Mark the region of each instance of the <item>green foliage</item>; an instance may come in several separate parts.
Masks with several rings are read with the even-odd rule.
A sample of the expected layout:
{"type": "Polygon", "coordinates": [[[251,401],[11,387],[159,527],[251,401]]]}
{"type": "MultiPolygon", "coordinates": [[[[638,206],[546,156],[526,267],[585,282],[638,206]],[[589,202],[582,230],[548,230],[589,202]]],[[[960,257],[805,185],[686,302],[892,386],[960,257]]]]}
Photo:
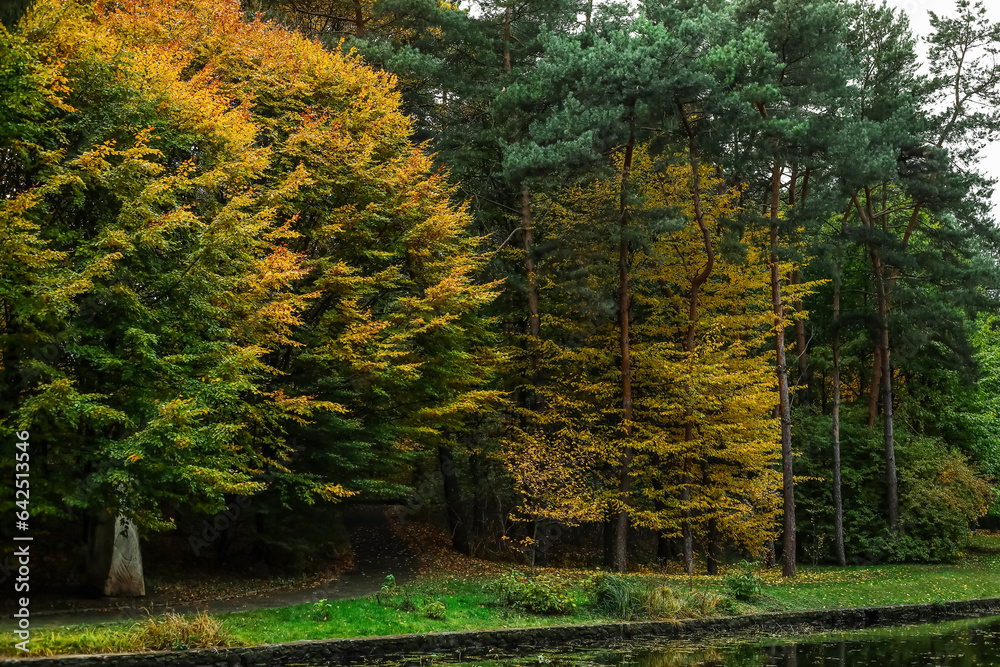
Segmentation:
{"type": "Polygon", "coordinates": [[[684,590],[678,587],[656,586],[635,578],[615,574],[599,573],[584,581],[584,588],[590,606],[602,615],[623,620],[633,620],[643,618],[660,619],[695,618],[712,615],[721,600],[719,596],[705,591],[692,589],[684,590]]]}
{"type": "Polygon", "coordinates": [[[649,594],[646,586],[634,579],[621,575],[602,573],[598,573],[585,582],[585,589],[589,604],[600,613],[615,618],[629,620],[640,617],[645,610],[649,594]]]}
{"type": "Polygon", "coordinates": [[[654,588],[648,592],[643,610],[645,615],[651,619],[701,618],[714,615],[716,608],[720,605],[722,598],[716,595],[697,590],[689,590],[677,589],[664,586],[654,588]]]}
{"type": "Polygon", "coordinates": [[[384,604],[384,600],[395,593],[397,589],[397,587],[394,575],[390,573],[391,574],[386,575],[385,581],[375,599],[381,604],[384,604]]]}
{"type": "Polygon", "coordinates": [[[447,606],[445,601],[440,599],[432,599],[424,604],[421,610],[424,616],[431,619],[442,621],[446,619],[447,606]]]}
{"type": "Polygon", "coordinates": [[[309,606],[308,617],[315,621],[327,621],[336,605],[326,599],[321,599],[309,606]]]}
{"type": "MultiPolygon", "coordinates": [[[[781,332],[768,313],[769,245],[780,255],[775,285],[830,283],[805,297],[798,316],[814,328],[793,353],[803,361],[795,389],[796,513],[802,554],[816,564],[832,558],[830,373],[834,335],[841,354],[844,515],[848,556],[857,562],[932,562],[956,558],[968,527],[992,500],[981,476],[1000,476],[1000,347],[993,324],[977,314],[996,311],[1000,239],[988,209],[989,183],[975,170],[977,149],[999,132],[1000,34],[976,3],[960,1],[955,17],[934,16],[926,82],[905,17],[875,3],[831,0],[675,3],[479,2],[474,13],[447,2],[330,0],[327,17],[291,0],[256,2],[300,31],[247,17],[235,0],[163,0],[120,3],[42,0],[12,29],[26,2],[16,0],[0,14],[0,146],[0,437],[25,427],[45,446],[46,482],[33,497],[35,512],[58,517],[109,509],[152,531],[173,528],[177,513],[213,514],[232,495],[264,494],[255,510],[279,518],[282,508],[355,495],[399,499],[439,447],[496,462],[497,443],[508,442],[514,480],[489,490],[532,499],[528,513],[575,524],[625,511],[633,527],[692,530],[700,552],[709,535],[755,551],[776,529],[773,347],[760,339],[781,332]],[[879,407],[868,412],[875,344],[888,330],[901,514],[899,533],[886,532],[886,464],[894,443],[877,429],[879,407]],[[727,201],[697,230],[692,207],[709,209],[711,190],[727,201]]],[[[536,613],[564,613],[571,598],[556,581],[511,577],[503,604],[536,613]]],[[[602,579],[591,584],[593,604],[618,617],[640,616],[644,592],[628,579],[602,579]]],[[[376,600],[388,608],[418,607],[389,580],[376,600]]],[[[460,461],[455,478],[476,475],[480,491],[491,476],[460,461]]],[[[757,595],[749,581],[733,585],[736,597],[757,595]]],[[[652,606],[667,609],[673,593],[662,591],[652,606]]]]}
{"type": "Polygon", "coordinates": [[[13,35],[0,28],[0,92],[0,158],[4,162],[0,212],[0,431],[23,427],[44,442],[53,474],[38,494],[33,509],[53,515],[109,509],[133,519],[143,530],[171,530],[177,509],[214,514],[229,496],[268,493],[255,512],[358,494],[399,495],[406,487],[405,471],[427,444],[438,444],[498,395],[483,388],[496,358],[480,310],[496,293],[478,280],[479,242],[465,233],[468,218],[444,172],[434,170],[431,156],[410,140],[411,125],[389,77],[272,24],[245,18],[235,2],[205,0],[92,6],[70,0],[41,0],[13,35]]]}
{"type": "Polygon", "coordinates": [[[517,571],[510,571],[499,576],[489,586],[488,590],[495,603],[502,606],[515,608],[537,614],[555,615],[570,613],[575,606],[575,599],[570,590],[568,582],[550,575],[540,575],[536,577],[528,577],[517,571]]]}
{"type": "Polygon", "coordinates": [[[727,573],[723,579],[723,587],[738,600],[748,602],[754,602],[762,595],[762,579],[755,573],[753,563],[744,561],[740,563],[727,573]]]}
{"type": "Polygon", "coordinates": [[[396,582],[393,574],[388,574],[380,590],[375,596],[375,602],[381,606],[397,609],[404,612],[413,612],[418,610],[418,605],[411,588],[404,586],[398,586],[396,582]]]}
{"type": "MultiPolygon", "coordinates": [[[[845,541],[849,560],[859,563],[901,562],[945,562],[954,560],[967,544],[970,524],[985,513],[994,496],[989,486],[979,475],[967,456],[937,439],[898,433],[896,453],[899,469],[900,509],[900,534],[892,537],[886,529],[883,516],[884,488],[883,442],[880,434],[850,426],[842,432],[842,462],[845,541]]],[[[799,486],[797,504],[800,521],[800,546],[807,551],[814,545],[819,545],[817,559],[826,563],[832,559],[833,529],[829,474],[830,458],[823,431],[830,427],[827,418],[813,417],[807,421],[809,429],[799,433],[803,455],[799,463],[799,474],[819,476],[799,486]]]]}

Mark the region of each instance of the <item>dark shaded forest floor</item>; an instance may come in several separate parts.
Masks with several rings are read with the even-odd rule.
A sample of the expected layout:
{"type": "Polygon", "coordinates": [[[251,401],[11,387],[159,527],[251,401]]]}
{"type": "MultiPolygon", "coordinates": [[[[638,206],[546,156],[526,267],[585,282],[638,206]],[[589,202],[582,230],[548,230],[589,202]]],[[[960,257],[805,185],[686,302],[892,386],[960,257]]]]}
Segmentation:
{"type": "MultiPolygon", "coordinates": [[[[267,578],[228,576],[199,571],[196,581],[152,581],[150,594],[142,598],[97,598],[85,595],[79,587],[67,587],[31,595],[32,626],[54,626],[136,619],[169,612],[187,614],[205,611],[216,613],[236,612],[312,603],[321,599],[348,599],[377,593],[390,572],[401,585],[410,582],[419,571],[420,560],[407,542],[400,539],[387,514],[392,508],[385,506],[358,506],[345,513],[344,521],[353,549],[353,557],[332,561],[326,571],[298,577],[267,578]]],[[[4,614],[0,627],[13,627],[9,614],[4,614]]]]}

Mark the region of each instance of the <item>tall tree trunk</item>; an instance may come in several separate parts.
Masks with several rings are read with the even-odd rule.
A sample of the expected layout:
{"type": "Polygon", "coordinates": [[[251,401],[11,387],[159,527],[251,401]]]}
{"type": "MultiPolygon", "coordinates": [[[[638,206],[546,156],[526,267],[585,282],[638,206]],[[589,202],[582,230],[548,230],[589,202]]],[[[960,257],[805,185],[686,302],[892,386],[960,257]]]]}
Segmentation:
{"type": "MultiPolygon", "coordinates": [[[[798,316],[796,320],[796,345],[798,373],[796,384],[799,405],[808,409],[811,402],[807,343],[805,331],[805,322],[803,316],[803,304],[801,298],[796,298],[793,305],[798,316]]],[[[798,172],[797,165],[793,165],[789,188],[789,207],[794,207],[796,203],[796,188],[798,184],[798,172]]],[[[808,191],[810,169],[806,168],[799,202],[804,205],[808,191]]],[[[801,284],[800,267],[796,264],[792,276],[792,283],[797,286],[801,284]]]]}
{"type": "Polygon", "coordinates": [[[536,267],[534,259],[533,233],[530,190],[523,186],[521,194],[522,225],[524,230],[525,266],[527,277],[527,293],[531,355],[531,380],[534,391],[528,406],[532,409],[542,408],[543,401],[539,393],[540,369],[540,321],[539,298],[536,267]]]}
{"type": "Polygon", "coordinates": [[[782,299],[777,219],[779,212],[780,185],[782,168],[779,160],[775,159],[772,175],[770,246],[772,305],[774,316],[776,363],[778,382],[782,461],[784,532],[783,538],[782,565],[783,577],[794,577],[796,573],[796,530],[794,496],[793,462],[791,444],[791,417],[788,392],[788,378],[786,360],[784,333],[784,313],[782,299]]]}
{"type": "MultiPolygon", "coordinates": [[[[808,409],[811,402],[807,344],[804,319],[802,316],[804,308],[801,298],[796,298],[793,305],[798,316],[796,320],[796,347],[798,372],[796,386],[798,397],[798,405],[808,409]]],[[[797,286],[801,284],[801,277],[798,264],[792,273],[792,283],[797,286]]]]}
{"type": "MultiPolygon", "coordinates": [[[[873,245],[869,249],[873,268],[879,323],[878,343],[880,368],[883,415],[885,458],[886,462],[886,490],[888,510],[888,521],[890,533],[897,534],[899,526],[899,508],[897,475],[894,450],[894,435],[892,393],[892,381],[889,339],[889,300],[884,264],[877,247],[873,245]]],[[[856,196],[853,200],[864,225],[872,229],[873,225],[870,191],[866,188],[866,206],[862,207],[856,196]]]]}
{"type": "Polygon", "coordinates": [[[899,508],[897,475],[894,450],[894,435],[891,362],[889,344],[888,300],[885,287],[884,266],[879,262],[876,284],[879,298],[882,391],[884,438],[889,529],[892,534],[897,534],[899,526],[899,508]]]}
{"type": "Polygon", "coordinates": [[[453,548],[465,555],[471,555],[471,547],[469,539],[467,526],[463,516],[463,508],[455,463],[451,452],[446,446],[439,446],[438,450],[440,467],[443,483],[448,526],[452,537],[453,548]]]}
{"type": "Polygon", "coordinates": [[[840,425],[841,388],[840,381],[840,299],[842,262],[839,249],[833,288],[832,374],[832,407],[833,489],[835,548],[838,563],[841,567],[846,565],[846,560],[843,531],[843,511],[841,478],[840,425]]]}
{"type": "Polygon", "coordinates": [[[511,28],[512,10],[509,1],[506,7],[505,14],[503,37],[504,72],[511,72],[511,57],[510,52],[511,28]]]}
{"type": "MultiPolygon", "coordinates": [[[[688,360],[688,372],[685,380],[684,393],[686,402],[685,413],[685,442],[688,449],[694,441],[694,399],[692,386],[697,340],[697,330],[700,290],[707,281],[713,271],[715,255],[710,231],[705,223],[700,200],[700,162],[695,137],[682,104],[678,103],[681,121],[688,135],[688,153],[691,172],[691,196],[695,221],[698,224],[706,254],[705,264],[697,274],[691,277],[688,289],[688,325],[684,345],[688,360]]],[[[682,530],[684,537],[684,553],[685,569],[689,575],[693,574],[693,543],[691,522],[689,485],[692,481],[688,462],[685,462],[686,484],[682,492],[682,501],[684,505],[682,530]]],[[[684,456],[689,457],[691,453],[686,451],[684,456]]],[[[668,291],[661,284],[661,291],[668,291]]],[[[704,482],[708,481],[706,475],[704,482]]]]}
{"type": "Polygon", "coordinates": [[[353,2],[355,13],[355,23],[356,27],[355,34],[355,38],[362,39],[366,36],[365,26],[366,22],[364,17],[362,5],[360,0],[353,0],[353,2]]]}
{"type": "Polygon", "coordinates": [[[621,458],[619,481],[622,507],[618,514],[616,522],[615,568],[619,572],[627,572],[627,541],[629,522],[629,515],[626,506],[630,489],[633,452],[631,447],[633,410],[631,379],[630,321],[629,246],[627,235],[628,220],[627,193],[635,141],[634,130],[631,130],[624,157],[621,182],[619,232],[621,237],[619,244],[619,295],[620,367],[624,432],[626,441],[621,458]]]}
{"type": "Polygon", "coordinates": [[[881,385],[881,380],[882,362],[881,364],[882,351],[881,340],[877,337],[873,357],[872,377],[869,387],[868,427],[874,427],[878,412],[878,402],[881,385]]]}

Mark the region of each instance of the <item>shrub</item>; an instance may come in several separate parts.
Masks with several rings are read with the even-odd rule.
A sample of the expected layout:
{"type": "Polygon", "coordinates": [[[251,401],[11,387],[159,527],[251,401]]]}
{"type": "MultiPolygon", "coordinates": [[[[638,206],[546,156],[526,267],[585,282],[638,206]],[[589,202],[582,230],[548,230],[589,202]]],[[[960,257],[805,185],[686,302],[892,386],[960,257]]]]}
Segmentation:
{"type": "Polygon", "coordinates": [[[376,596],[376,600],[379,605],[383,605],[384,604],[383,600],[389,598],[396,593],[397,587],[394,576],[393,574],[388,574],[379,592],[376,596]]]}
{"type": "Polygon", "coordinates": [[[762,579],[753,571],[751,563],[744,561],[733,570],[725,575],[723,579],[723,585],[736,599],[748,602],[755,602],[762,595],[762,579]]]}
{"type": "Polygon", "coordinates": [[[444,601],[439,599],[434,599],[424,605],[423,610],[423,614],[428,618],[435,620],[445,620],[446,616],[446,605],[444,601]]]}
{"type": "Polygon", "coordinates": [[[321,599],[312,605],[312,606],[308,613],[309,618],[315,621],[326,621],[331,614],[333,606],[327,599],[321,599]]]}
{"type": "Polygon", "coordinates": [[[515,570],[501,575],[488,586],[488,590],[498,604],[538,614],[561,614],[570,613],[575,604],[567,583],[554,577],[542,575],[532,578],[527,577],[515,570]]]}
{"type": "Polygon", "coordinates": [[[629,620],[640,616],[644,612],[649,592],[644,586],[623,576],[611,574],[599,573],[588,580],[585,585],[589,602],[597,611],[605,615],[625,620],[629,620]]]}
{"type": "MultiPolygon", "coordinates": [[[[967,544],[969,523],[981,516],[994,502],[995,496],[972,462],[947,440],[915,435],[902,428],[896,432],[896,454],[900,511],[900,531],[895,535],[890,534],[886,527],[884,441],[880,428],[871,431],[857,424],[864,416],[857,414],[855,419],[841,418],[842,466],[845,544],[848,560],[858,564],[877,564],[885,562],[945,563],[954,560],[967,544]]],[[[833,511],[830,505],[830,464],[825,443],[830,429],[829,416],[814,415],[800,420],[794,448],[805,453],[795,471],[805,479],[796,489],[796,512],[810,520],[800,522],[799,544],[818,561],[833,561],[833,511]]]]}
{"type": "Polygon", "coordinates": [[[412,612],[417,610],[417,605],[412,596],[410,589],[404,586],[397,585],[394,575],[388,573],[380,590],[375,597],[376,603],[382,606],[392,607],[405,612],[412,612]]]}

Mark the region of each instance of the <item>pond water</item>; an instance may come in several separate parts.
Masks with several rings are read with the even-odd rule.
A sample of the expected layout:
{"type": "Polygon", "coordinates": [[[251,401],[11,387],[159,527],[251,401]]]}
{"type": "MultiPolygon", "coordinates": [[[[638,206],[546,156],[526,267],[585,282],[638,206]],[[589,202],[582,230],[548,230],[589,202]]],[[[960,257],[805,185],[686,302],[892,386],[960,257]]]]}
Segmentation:
{"type": "MultiPolygon", "coordinates": [[[[683,666],[734,667],[778,666],[785,667],[839,666],[862,667],[954,667],[1000,665],[1000,616],[986,619],[869,630],[838,634],[825,634],[794,638],[742,639],[690,642],[644,642],[594,650],[562,652],[554,650],[514,659],[496,660],[469,660],[462,663],[495,667],[604,667],[679,667],[683,666]]],[[[454,665],[459,663],[429,661],[425,658],[423,664],[454,665]]]]}

